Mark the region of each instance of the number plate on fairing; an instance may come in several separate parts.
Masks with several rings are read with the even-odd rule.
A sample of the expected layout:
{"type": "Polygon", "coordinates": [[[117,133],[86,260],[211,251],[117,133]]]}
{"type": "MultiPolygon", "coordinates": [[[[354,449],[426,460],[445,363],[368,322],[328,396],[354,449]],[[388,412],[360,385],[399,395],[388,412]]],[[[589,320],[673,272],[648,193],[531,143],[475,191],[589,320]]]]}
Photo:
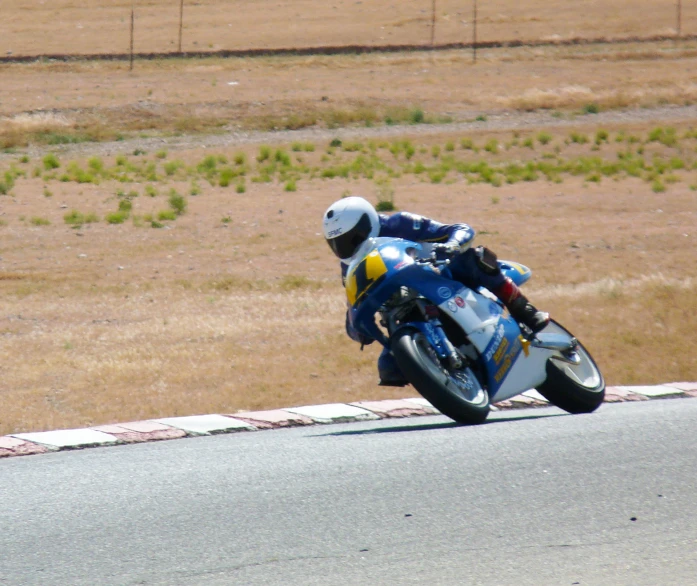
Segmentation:
{"type": "Polygon", "coordinates": [[[347,275],[345,288],[348,300],[352,307],[359,305],[362,299],[366,294],[387,272],[387,267],[378,250],[373,250],[359,263],[347,275]]]}

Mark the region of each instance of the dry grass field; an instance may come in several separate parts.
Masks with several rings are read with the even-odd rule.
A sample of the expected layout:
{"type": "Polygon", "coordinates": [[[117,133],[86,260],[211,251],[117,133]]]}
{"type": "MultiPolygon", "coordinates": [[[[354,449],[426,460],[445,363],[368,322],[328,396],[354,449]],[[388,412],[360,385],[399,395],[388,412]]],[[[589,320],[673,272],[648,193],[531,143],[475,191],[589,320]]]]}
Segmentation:
{"type": "Polygon", "coordinates": [[[472,64],[468,51],[331,56],[139,61],[130,73],[127,64],[98,62],[9,64],[0,65],[0,149],[37,144],[52,145],[80,141],[100,141],[142,136],[157,136],[198,132],[219,132],[381,124],[387,119],[409,122],[409,114],[415,107],[424,111],[426,121],[465,121],[494,112],[546,110],[568,117],[592,105],[602,111],[622,108],[694,103],[697,96],[697,41],[623,45],[482,50],[477,64],[472,64]]]}
{"type": "MultiPolygon", "coordinates": [[[[234,49],[309,47],[352,45],[430,44],[432,31],[432,0],[397,2],[393,0],[336,0],[330,3],[311,0],[198,0],[185,3],[182,51],[234,49]]],[[[579,2],[564,0],[514,2],[510,0],[478,2],[478,41],[537,40],[559,40],[576,38],[674,35],[677,27],[676,4],[673,0],[614,0],[610,2],[579,2]]],[[[125,53],[129,50],[131,0],[61,0],[47,1],[4,0],[0,23],[0,55],[11,51],[14,55],[125,53]]],[[[136,0],[135,52],[165,52],[178,50],[180,0],[136,0]]],[[[468,42],[472,39],[473,3],[454,0],[436,0],[435,43],[468,42]]],[[[697,5],[683,1],[681,33],[697,34],[697,5]]]]}
{"type": "Polygon", "coordinates": [[[405,396],[414,391],[376,387],[375,361],[379,349],[372,345],[363,352],[343,334],[344,304],[337,264],[320,235],[321,212],[334,200],[349,192],[363,194],[375,201],[391,193],[397,206],[447,221],[467,220],[480,231],[477,241],[532,267],[535,274],[528,288],[531,298],[577,334],[596,356],[610,384],[652,383],[696,378],[697,360],[690,349],[697,321],[695,244],[697,199],[696,138],[690,133],[639,127],[602,130],[578,127],[572,131],[504,132],[468,137],[445,135],[346,143],[333,147],[326,143],[142,153],[138,155],[72,160],[63,155],[34,158],[15,155],[4,176],[15,179],[10,195],[0,196],[0,291],[3,301],[0,319],[1,433],[75,426],[154,417],[405,396]]]}
{"type": "MultiPolygon", "coordinates": [[[[697,358],[691,350],[696,329],[697,121],[689,118],[661,119],[694,103],[697,95],[697,42],[676,42],[485,50],[474,65],[467,51],[340,56],[138,61],[132,73],[123,62],[41,62],[0,66],[0,434],[178,415],[258,409],[313,403],[401,397],[414,391],[376,387],[375,345],[362,352],[343,333],[344,304],[337,263],[319,234],[322,211],[334,200],[349,192],[376,200],[392,196],[397,207],[448,221],[468,221],[479,231],[478,242],[533,268],[529,297],[579,336],[596,356],[610,385],[697,379],[697,358]]],[[[243,4],[204,1],[186,8],[185,48],[229,48],[318,44],[416,42],[427,33],[429,8],[377,2],[243,4]],[[234,28],[221,14],[224,6],[239,18],[234,28]],[[299,13],[297,26],[279,26],[299,13]],[[340,9],[354,16],[330,19],[340,9]]],[[[13,1],[3,4],[0,49],[18,54],[120,52],[130,2],[26,4],[13,1]]],[[[584,5],[573,13],[571,2],[526,6],[526,17],[510,1],[481,8],[481,38],[665,34],[672,25],[671,3],[648,2],[624,15],[628,2],[584,5]]],[[[162,16],[163,2],[138,3],[139,25],[149,31],[136,50],[166,51],[176,38],[176,9],[162,16]]],[[[438,2],[438,42],[457,40],[469,21],[454,2],[438,2]]]]}

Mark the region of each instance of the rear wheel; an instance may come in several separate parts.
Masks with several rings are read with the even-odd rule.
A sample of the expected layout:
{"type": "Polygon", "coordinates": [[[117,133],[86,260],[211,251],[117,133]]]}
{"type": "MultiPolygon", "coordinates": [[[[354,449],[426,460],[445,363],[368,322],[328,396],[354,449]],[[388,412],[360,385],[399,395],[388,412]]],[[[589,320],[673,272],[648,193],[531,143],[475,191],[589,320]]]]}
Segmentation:
{"type": "MultiPolygon", "coordinates": [[[[605,392],[605,383],[602,375],[591,355],[579,342],[576,347],[567,352],[562,352],[549,358],[546,365],[547,379],[536,389],[552,403],[570,413],[589,413],[597,409],[604,400],[605,392]]],[[[552,322],[545,328],[544,333],[559,333],[573,335],[556,322],[552,322]]]]}
{"type": "Polygon", "coordinates": [[[451,369],[441,361],[425,335],[418,330],[407,328],[398,332],[393,336],[391,346],[392,352],[403,374],[421,395],[445,415],[460,423],[473,424],[481,423],[487,418],[489,411],[489,396],[470,368],[451,369]]]}

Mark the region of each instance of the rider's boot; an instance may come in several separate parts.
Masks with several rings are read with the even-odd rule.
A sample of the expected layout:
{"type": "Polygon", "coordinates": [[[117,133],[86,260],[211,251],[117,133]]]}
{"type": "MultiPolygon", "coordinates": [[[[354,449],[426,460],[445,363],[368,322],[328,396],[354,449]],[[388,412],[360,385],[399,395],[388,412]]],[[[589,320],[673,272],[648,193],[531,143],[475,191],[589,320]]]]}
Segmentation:
{"type": "Polygon", "coordinates": [[[506,277],[503,284],[493,292],[504,304],[514,319],[528,327],[533,333],[537,333],[546,327],[550,323],[550,318],[548,313],[537,310],[522,293],[516,284],[508,277],[506,277]]]}
{"type": "Polygon", "coordinates": [[[378,360],[378,372],[380,380],[379,385],[382,386],[389,386],[402,387],[409,384],[401,372],[392,353],[386,348],[384,348],[378,360]]]}

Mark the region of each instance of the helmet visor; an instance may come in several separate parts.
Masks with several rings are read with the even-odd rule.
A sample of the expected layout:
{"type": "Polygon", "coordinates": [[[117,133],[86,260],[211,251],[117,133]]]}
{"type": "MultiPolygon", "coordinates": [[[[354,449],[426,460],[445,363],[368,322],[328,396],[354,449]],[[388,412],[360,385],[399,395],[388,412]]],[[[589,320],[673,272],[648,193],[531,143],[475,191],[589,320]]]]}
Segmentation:
{"type": "Polygon", "coordinates": [[[343,260],[351,257],[362,243],[370,236],[371,230],[371,223],[368,214],[364,213],[361,217],[356,225],[346,233],[338,235],[337,237],[327,240],[330,247],[337,257],[343,260]]]}

